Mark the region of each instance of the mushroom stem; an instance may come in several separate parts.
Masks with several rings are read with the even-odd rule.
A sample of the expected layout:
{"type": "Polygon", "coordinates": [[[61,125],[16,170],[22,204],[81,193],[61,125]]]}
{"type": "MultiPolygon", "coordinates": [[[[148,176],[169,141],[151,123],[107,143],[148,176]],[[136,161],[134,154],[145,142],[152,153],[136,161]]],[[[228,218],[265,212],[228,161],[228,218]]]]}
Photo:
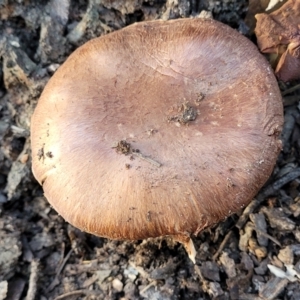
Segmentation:
{"type": "Polygon", "coordinates": [[[174,241],[181,243],[184,247],[189,257],[194,264],[196,264],[195,258],[197,253],[195,248],[194,245],[193,240],[189,237],[191,236],[183,235],[177,235],[172,237],[174,241]]]}

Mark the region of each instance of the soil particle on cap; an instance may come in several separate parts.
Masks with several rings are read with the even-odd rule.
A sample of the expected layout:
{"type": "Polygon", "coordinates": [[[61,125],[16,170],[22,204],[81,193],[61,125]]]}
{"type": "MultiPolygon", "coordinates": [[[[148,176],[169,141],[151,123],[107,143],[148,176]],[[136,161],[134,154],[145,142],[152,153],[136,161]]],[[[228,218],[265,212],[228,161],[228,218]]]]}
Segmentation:
{"type": "Polygon", "coordinates": [[[197,110],[191,106],[187,103],[182,105],[182,116],[180,120],[179,120],[180,122],[185,124],[187,123],[195,120],[197,116],[197,110]]]}
{"type": "Polygon", "coordinates": [[[147,129],[147,134],[150,136],[155,135],[153,134],[157,133],[157,130],[153,129],[149,129],[148,131],[147,129]]]}
{"type": "MultiPolygon", "coordinates": [[[[115,148],[117,153],[128,155],[129,154],[133,154],[130,156],[130,160],[133,160],[135,156],[136,157],[140,158],[140,159],[148,162],[153,165],[157,167],[160,167],[161,165],[162,164],[158,162],[149,157],[142,154],[139,149],[133,149],[130,144],[124,140],[122,140],[118,142],[117,145],[112,148],[115,148]]],[[[130,165],[129,164],[125,164],[126,168],[129,169],[128,166],[130,167],[130,165]]]]}
{"type": "Polygon", "coordinates": [[[138,208],[134,207],[130,207],[129,210],[136,210],[138,208]]]}
{"type": "Polygon", "coordinates": [[[41,147],[38,151],[37,155],[39,159],[39,160],[44,157],[44,149],[42,148],[41,147]]]}
{"type": "Polygon", "coordinates": [[[201,92],[200,92],[196,94],[195,104],[198,105],[199,105],[199,104],[203,99],[204,101],[205,95],[205,94],[201,92]]]}
{"type": "Polygon", "coordinates": [[[129,143],[124,140],[122,140],[118,142],[117,146],[113,147],[114,148],[115,148],[117,153],[119,153],[127,155],[131,152],[131,147],[130,143],[129,143]]]}
{"type": "Polygon", "coordinates": [[[148,211],[147,214],[147,221],[151,222],[152,220],[152,215],[151,211],[148,211]]]}
{"type": "Polygon", "coordinates": [[[171,122],[180,122],[178,123],[183,124],[187,125],[190,122],[194,121],[196,118],[198,114],[197,109],[192,106],[187,102],[184,103],[183,102],[179,108],[178,107],[178,112],[179,114],[169,117],[168,116],[168,121],[171,122]]]}
{"type": "Polygon", "coordinates": [[[49,150],[46,154],[47,157],[52,158],[53,158],[53,153],[50,151],[49,150]]]}

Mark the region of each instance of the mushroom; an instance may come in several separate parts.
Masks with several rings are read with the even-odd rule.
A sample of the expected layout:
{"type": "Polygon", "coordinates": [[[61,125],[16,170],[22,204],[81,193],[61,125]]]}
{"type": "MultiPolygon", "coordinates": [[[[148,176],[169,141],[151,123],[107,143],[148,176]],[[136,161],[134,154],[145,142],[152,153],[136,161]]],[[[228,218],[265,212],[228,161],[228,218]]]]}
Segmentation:
{"type": "Polygon", "coordinates": [[[181,19],[169,21],[153,21],[137,23],[110,34],[91,40],[76,50],[56,72],[43,91],[32,118],[31,133],[33,173],[43,188],[45,196],[54,208],[65,220],[84,231],[106,238],[122,240],[135,240],[165,236],[170,236],[184,245],[191,259],[195,261],[195,251],[191,237],[246,206],[270,176],[282,144],[278,137],[282,127],[283,117],[281,98],[277,83],[269,64],[250,41],[228,26],[210,19],[181,19]]]}

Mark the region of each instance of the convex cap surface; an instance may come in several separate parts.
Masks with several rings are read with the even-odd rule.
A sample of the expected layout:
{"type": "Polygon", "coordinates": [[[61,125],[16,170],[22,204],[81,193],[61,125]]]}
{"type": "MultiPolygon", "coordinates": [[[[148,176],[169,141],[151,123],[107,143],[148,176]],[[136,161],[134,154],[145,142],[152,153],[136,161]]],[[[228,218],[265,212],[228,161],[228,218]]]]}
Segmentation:
{"type": "Polygon", "coordinates": [[[280,92],[270,66],[250,41],[228,26],[209,19],[181,19],[169,21],[156,21],[137,23],[115,32],[92,40],[77,49],[56,72],[47,85],[42,94],[32,118],[31,130],[33,165],[33,171],[51,205],[69,222],[84,231],[107,238],[132,240],[170,235],[184,243],[190,255],[193,250],[190,237],[244,207],[263,185],[270,175],[281,147],[278,137],[282,126],[283,116],[280,92]]]}

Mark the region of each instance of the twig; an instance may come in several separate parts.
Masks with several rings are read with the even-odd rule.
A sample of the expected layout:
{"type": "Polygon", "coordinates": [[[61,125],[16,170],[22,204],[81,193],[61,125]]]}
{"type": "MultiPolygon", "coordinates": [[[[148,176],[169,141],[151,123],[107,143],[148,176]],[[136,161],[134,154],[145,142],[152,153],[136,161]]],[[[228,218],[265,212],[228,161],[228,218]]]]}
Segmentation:
{"type": "Polygon", "coordinates": [[[51,283],[47,289],[47,291],[51,291],[59,282],[58,277],[60,274],[73,251],[73,249],[71,249],[61,263],[57,271],[54,279],[51,283]]]}
{"type": "Polygon", "coordinates": [[[152,164],[156,166],[156,167],[160,167],[162,164],[144,155],[137,149],[133,149],[130,143],[129,144],[126,140],[122,140],[118,142],[117,145],[113,146],[112,148],[116,149],[116,152],[122,154],[135,156],[152,164]]]}
{"type": "Polygon", "coordinates": [[[139,152],[132,152],[133,155],[139,157],[139,158],[148,162],[152,164],[157,167],[161,167],[162,164],[146,156],[145,156],[139,152]]]}
{"type": "Polygon", "coordinates": [[[196,263],[194,266],[195,271],[199,277],[200,280],[203,284],[205,281],[204,276],[203,276],[201,271],[198,265],[196,263]]]}
{"type": "Polygon", "coordinates": [[[29,281],[29,285],[26,297],[25,299],[28,300],[34,300],[36,295],[37,287],[38,274],[39,266],[39,260],[37,259],[33,259],[31,263],[31,271],[29,281]]]}
{"type": "Polygon", "coordinates": [[[62,262],[59,268],[58,268],[56,276],[58,276],[60,274],[66,263],[70,257],[73,251],[73,248],[71,249],[70,250],[62,262]]]}
{"type": "Polygon", "coordinates": [[[283,145],[283,151],[284,153],[288,153],[290,150],[290,138],[294,130],[296,121],[298,118],[299,114],[297,110],[298,109],[293,106],[292,107],[288,107],[285,111],[285,120],[281,136],[282,141],[283,145]]]}
{"type": "Polygon", "coordinates": [[[239,218],[235,226],[240,230],[241,229],[242,229],[247,222],[249,218],[249,215],[253,213],[255,209],[259,206],[260,202],[255,199],[250,202],[250,203],[244,210],[242,214],[239,218]]]}
{"type": "Polygon", "coordinates": [[[217,259],[219,255],[222,251],[226,245],[232,234],[232,230],[228,232],[224,238],[215,254],[213,256],[213,261],[217,261],[215,260],[217,259]]]}
{"type": "Polygon", "coordinates": [[[294,180],[300,176],[300,168],[297,168],[282,177],[263,189],[258,195],[255,200],[252,201],[245,209],[243,213],[240,217],[235,226],[239,229],[243,228],[247,221],[249,217],[249,216],[267,197],[274,195],[278,192],[278,190],[288,183],[294,180]]]}
{"type": "Polygon", "coordinates": [[[300,89],[300,84],[298,84],[286,90],[281,93],[282,95],[283,96],[291,93],[299,89],[300,89]]]}
{"type": "Polygon", "coordinates": [[[265,236],[267,238],[272,241],[276,244],[281,247],[281,243],[276,239],[267,233],[255,227],[253,229],[258,233],[261,235],[265,236]]]}
{"type": "Polygon", "coordinates": [[[194,269],[199,278],[200,282],[200,283],[202,286],[204,292],[207,293],[209,292],[209,281],[205,279],[203,275],[199,266],[195,264],[194,267],[194,269]]]}
{"type": "Polygon", "coordinates": [[[150,288],[153,286],[156,286],[157,285],[157,281],[155,280],[153,281],[149,284],[143,289],[140,291],[140,295],[143,297],[146,297],[145,292],[150,288]]]}
{"type": "Polygon", "coordinates": [[[289,96],[284,96],[283,99],[283,103],[284,107],[291,106],[295,104],[296,103],[298,103],[299,99],[299,95],[291,95],[289,96]]]}
{"type": "Polygon", "coordinates": [[[56,273],[58,271],[60,267],[64,260],[65,250],[66,247],[64,242],[62,242],[61,246],[61,250],[60,259],[58,265],[56,269],[56,273]]]}
{"type": "Polygon", "coordinates": [[[300,168],[297,168],[282,177],[269,186],[262,190],[262,192],[257,199],[261,203],[264,199],[265,198],[270,196],[276,194],[277,191],[285,185],[292,181],[296,179],[300,176],[300,168]]]}

